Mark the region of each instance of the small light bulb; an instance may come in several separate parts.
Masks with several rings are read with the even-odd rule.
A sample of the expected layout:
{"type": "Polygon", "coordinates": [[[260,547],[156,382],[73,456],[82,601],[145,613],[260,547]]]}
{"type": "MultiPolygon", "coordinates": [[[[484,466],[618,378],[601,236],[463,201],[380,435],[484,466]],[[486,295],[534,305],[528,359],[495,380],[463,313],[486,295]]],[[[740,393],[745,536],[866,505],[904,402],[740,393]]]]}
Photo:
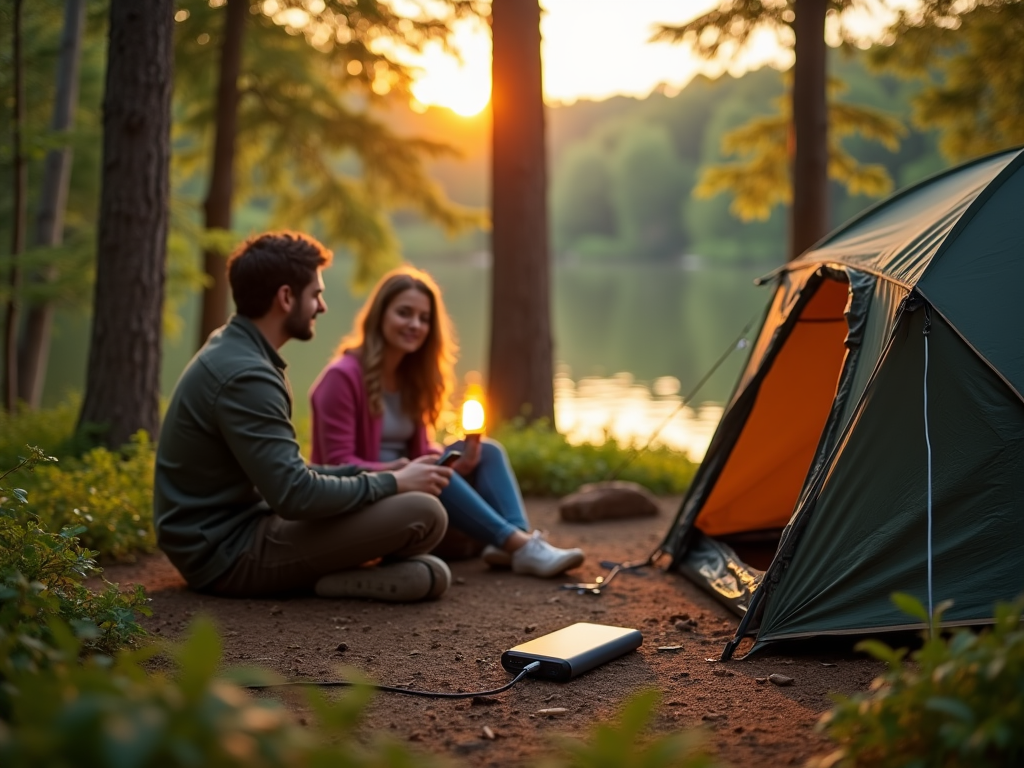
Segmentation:
{"type": "Polygon", "coordinates": [[[483,428],[485,420],[484,408],[480,402],[475,400],[466,400],[463,405],[462,412],[462,427],[465,432],[480,432],[483,428]]]}

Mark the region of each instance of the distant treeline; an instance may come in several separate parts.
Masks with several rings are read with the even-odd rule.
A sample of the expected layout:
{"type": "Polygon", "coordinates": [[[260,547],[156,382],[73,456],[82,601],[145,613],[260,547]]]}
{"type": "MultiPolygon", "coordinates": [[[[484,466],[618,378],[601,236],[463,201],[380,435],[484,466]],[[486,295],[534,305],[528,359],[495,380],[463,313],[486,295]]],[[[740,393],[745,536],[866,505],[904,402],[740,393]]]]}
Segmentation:
{"type": "MultiPolygon", "coordinates": [[[[645,99],[618,97],[599,102],[582,101],[549,109],[549,148],[552,172],[550,202],[553,246],[556,260],[563,263],[662,262],[696,256],[717,264],[772,264],[785,258],[787,212],[779,205],[767,221],[743,223],[730,213],[728,195],[698,200],[691,194],[704,165],[722,163],[721,136],[758,116],[776,114],[786,75],[768,67],[738,77],[724,76],[714,80],[699,76],[673,97],[658,90],[645,99]]],[[[910,125],[910,101],[919,86],[900,79],[868,72],[860,57],[831,50],[830,74],[846,86],[838,100],[879,109],[902,121],[909,131],[897,152],[853,136],[843,143],[860,162],[884,164],[898,189],[946,167],[933,134],[919,132],[910,125]]],[[[446,138],[463,152],[461,160],[440,162],[433,171],[455,201],[486,206],[489,126],[484,117],[467,120],[433,108],[425,115],[393,115],[406,131],[446,138]]],[[[437,229],[410,216],[396,220],[407,258],[413,260],[463,256],[487,249],[487,237],[480,231],[449,242],[437,229]]],[[[839,184],[831,185],[831,221],[836,227],[876,201],[871,198],[850,195],[839,184]]]]}

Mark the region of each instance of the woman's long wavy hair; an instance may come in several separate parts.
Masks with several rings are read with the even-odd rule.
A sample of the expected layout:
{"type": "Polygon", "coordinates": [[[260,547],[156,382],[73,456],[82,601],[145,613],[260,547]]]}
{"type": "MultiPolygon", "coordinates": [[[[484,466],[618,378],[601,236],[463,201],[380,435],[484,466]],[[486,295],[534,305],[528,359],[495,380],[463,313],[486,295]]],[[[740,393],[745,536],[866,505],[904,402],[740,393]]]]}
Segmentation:
{"type": "Polygon", "coordinates": [[[402,266],[386,274],[378,283],[356,316],[352,331],[342,339],[336,351],[336,358],[348,353],[357,354],[360,358],[370,411],[377,418],[383,414],[383,362],[386,343],[382,333],[382,321],[387,308],[398,295],[409,289],[418,290],[429,298],[431,307],[430,327],[423,344],[416,352],[407,354],[402,359],[397,372],[403,410],[415,421],[434,426],[453,388],[455,362],[458,350],[453,327],[444,305],[440,290],[429,274],[409,266],[402,266]]]}

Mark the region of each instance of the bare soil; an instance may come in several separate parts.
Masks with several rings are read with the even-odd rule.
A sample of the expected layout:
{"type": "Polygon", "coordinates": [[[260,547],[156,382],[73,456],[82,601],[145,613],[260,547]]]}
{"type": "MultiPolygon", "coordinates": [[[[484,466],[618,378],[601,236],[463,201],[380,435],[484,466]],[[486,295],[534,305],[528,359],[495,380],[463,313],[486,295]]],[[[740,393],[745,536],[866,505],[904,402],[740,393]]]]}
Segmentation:
{"type": "MultiPolygon", "coordinates": [[[[228,600],[192,593],[166,559],[158,554],[133,565],[108,566],[104,574],[112,582],[144,584],[152,599],[153,616],[143,622],[152,633],[171,638],[179,636],[196,614],[212,615],[224,636],[227,665],[255,665],[272,669],[289,678],[331,679],[342,665],[357,668],[378,682],[439,691],[472,691],[498,687],[510,679],[499,663],[502,650],[579,621],[638,628],[645,636],[640,650],[565,684],[527,680],[488,703],[421,699],[387,694],[377,695],[362,727],[365,735],[384,730],[417,748],[474,766],[520,765],[549,747],[551,733],[583,736],[594,722],[612,718],[626,697],[642,689],[657,688],[663,700],[652,729],[656,733],[702,728],[708,748],[731,765],[801,765],[810,757],[830,751],[828,740],[813,729],[821,714],[831,707],[830,693],[863,691],[882,670],[878,663],[818,644],[722,663],[714,661],[738,625],[737,619],[683,577],[656,569],[619,576],[599,598],[560,589],[563,579],[543,580],[492,570],[478,560],[451,563],[455,584],[440,601],[408,605],[307,598],[284,600],[228,600]],[[795,680],[786,688],[756,680],[777,672],[795,680]],[[688,632],[675,627],[684,613],[698,624],[688,632]],[[557,717],[537,713],[546,708],[565,708],[557,717]],[[484,725],[497,736],[493,741],[484,737],[484,725]]],[[[583,524],[561,523],[554,499],[528,499],[531,521],[557,544],[583,546],[589,559],[571,578],[590,580],[601,572],[599,561],[642,559],[658,544],[676,512],[678,498],[664,498],[658,518],[583,524]]],[[[306,717],[301,703],[288,700],[300,721],[306,717]]]]}

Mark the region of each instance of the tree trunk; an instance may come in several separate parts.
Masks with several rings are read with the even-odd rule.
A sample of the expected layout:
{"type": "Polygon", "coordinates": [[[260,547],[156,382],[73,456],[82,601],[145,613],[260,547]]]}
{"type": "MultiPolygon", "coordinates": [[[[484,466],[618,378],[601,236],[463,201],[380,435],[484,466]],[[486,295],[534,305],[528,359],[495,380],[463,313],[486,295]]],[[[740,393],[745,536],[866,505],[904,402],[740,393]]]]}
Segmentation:
{"type": "Polygon", "coordinates": [[[174,0],[111,0],[107,69],[103,110],[103,158],[93,322],[84,401],[78,425],[101,425],[106,429],[101,439],[112,448],[124,444],[136,430],[144,429],[156,437],[159,425],[159,383],[168,220],[174,0]]]}
{"type": "Polygon", "coordinates": [[[492,161],[492,300],[488,395],[493,424],[524,414],[531,420],[545,418],[553,421],[553,378],[545,127],[540,46],[540,6],[538,0],[494,0],[492,7],[493,62],[492,67],[492,110],[493,130],[492,161]]]}
{"type": "Polygon", "coordinates": [[[4,327],[4,405],[8,411],[15,411],[18,399],[18,370],[17,347],[21,274],[18,256],[24,249],[27,196],[27,164],[21,142],[24,119],[24,97],[21,29],[23,0],[14,0],[12,24],[13,84],[12,144],[13,164],[13,194],[11,262],[8,274],[10,293],[5,312],[4,327]]]}
{"type": "MultiPolygon", "coordinates": [[[[222,44],[216,110],[215,136],[208,193],[204,205],[206,229],[231,229],[231,222],[238,101],[238,80],[241,68],[244,31],[249,5],[247,0],[228,0],[222,44]]],[[[202,346],[212,331],[222,325],[228,317],[228,299],[229,289],[226,272],[226,256],[217,250],[205,250],[204,255],[204,270],[211,280],[210,284],[204,289],[198,346],[202,346]]]]}
{"type": "MultiPolygon", "coordinates": [[[[53,132],[64,132],[72,129],[78,98],[79,68],[86,7],[86,0],[66,0],[64,25],[58,62],[57,84],[52,125],[53,132]]],[[[54,308],[51,302],[43,302],[29,308],[19,356],[19,397],[33,408],[39,407],[47,368],[54,308]]],[[[45,162],[44,179],[36,224],[35,245],[45,247],[53,247],[62,244],[64,219],[72,162],[72,150],[70,146],[48,151],[45,162]]],[[[47,268],[32,276],[34,281],[49,282],[57,277],[55,268],[47,268]]]]}
{"type": "Polygon", "coordinates": [[[826,89],[827,71],[826,45],[824,35],[827,0],[800,0],[796,4],[796,16],[793,27],[795,36],[795,57],[792,97],[792,108],[795,145],[792,167],[793,200],[791,210],[789,259],[795,259],[828,232],[828,122],[826,89]]]}

